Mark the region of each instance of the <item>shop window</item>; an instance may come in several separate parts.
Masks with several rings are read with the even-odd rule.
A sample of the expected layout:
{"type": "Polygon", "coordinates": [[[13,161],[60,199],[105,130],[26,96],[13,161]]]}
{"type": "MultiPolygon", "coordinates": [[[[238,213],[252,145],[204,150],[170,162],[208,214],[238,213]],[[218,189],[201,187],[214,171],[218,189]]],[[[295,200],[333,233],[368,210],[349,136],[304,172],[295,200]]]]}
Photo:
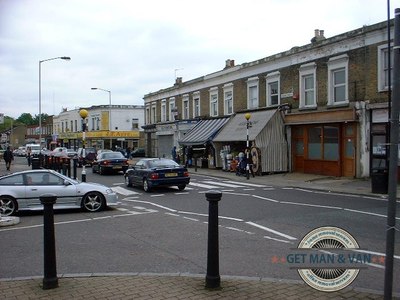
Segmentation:
{"type": "Polygon", "coordinates": [[[329,160],[339,160],[339,127],[335,126],[319,126],[317,127],[312,127],[308,128],[308,159],[329,160]]]}
{"type": "Polygon", "coordinates": [[[311,159],[322,159],[321,143],[322,129],[321,127],[313,127],[308,129],[308,158],[311,159]]]}
{"type": "Polygon", "coordinates": [[[324,126],[324,142],[323,146],[324,150],[324,160],[338,160],[339,158],[339,130],[337,127],[329,126],[324,126]]]}

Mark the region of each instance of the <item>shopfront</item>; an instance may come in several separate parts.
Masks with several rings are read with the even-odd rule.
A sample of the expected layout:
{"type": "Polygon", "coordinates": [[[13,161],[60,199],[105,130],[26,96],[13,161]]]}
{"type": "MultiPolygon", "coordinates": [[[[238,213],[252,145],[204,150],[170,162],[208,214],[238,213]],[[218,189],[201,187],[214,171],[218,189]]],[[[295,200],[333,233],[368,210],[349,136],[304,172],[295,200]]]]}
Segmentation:
{"type": "MultiPolygon", "coordinates": [[[[280,172],[288,172],[288,147],[285,135],[285,128],[282,116],[280,111],[274,109],[272,110],[259,110],[250,112],[248,136],[249,141],[249,145],[251,149],[251,162],[257,174],[280,172]]],[[[219,149],[223,151],[229,146],[230,154],[234,156],[241,152],[245,152],[247,141],[247,124],[246,113],[238,113],[230,120],[213,140],[213,144],[219,149]]]]}
{"type": "Polygon", "coordinates": [[[298,114],[293,116],[287,115],[285,119],[287,125],[290,125],[291,139],[291,145],[292,171],[295,172],[333,176],[355,177],[356,173],[357,133],[357,123],[352,109],[331,112],[316,112],[305,114],[298,114]],[[301,123],[309,123],[307,124],[294,124],[297,120],[301,120],[301,123]]]}

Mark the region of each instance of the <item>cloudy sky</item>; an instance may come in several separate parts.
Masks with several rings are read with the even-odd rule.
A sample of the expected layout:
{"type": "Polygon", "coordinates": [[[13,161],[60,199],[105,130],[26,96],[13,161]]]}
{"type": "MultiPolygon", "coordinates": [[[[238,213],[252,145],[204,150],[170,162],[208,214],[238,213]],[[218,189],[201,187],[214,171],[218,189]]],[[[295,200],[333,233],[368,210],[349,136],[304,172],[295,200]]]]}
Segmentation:
{"type": "MultiPolygon", "coordinates": [[[[226,0],[148,0],[144,1],[124,0],[0,0],[0,113],[16,118],[23,113],[30,113],[34,116],[39,113],[39,61],[62,56],[71,56],[70,62],[58,59],[41,63],[42,112],[50,115],[59,113],[63,108],[72,109],[109,103],[109,93],[91,88],[96,87],[111,91],[113,104],[143,105],[143,95],[172,86],[177,76],[186,81],[223,69],[226,59],[234,59],[236,64],[245,63],[310,43],[316,29],[323,29],[327,38],[358,28],[387,20],[387,0],[226,0]]],[[[390,0],[390,16],[394,17],[395,4],[400,7],[398,2],[390,0]]]]}

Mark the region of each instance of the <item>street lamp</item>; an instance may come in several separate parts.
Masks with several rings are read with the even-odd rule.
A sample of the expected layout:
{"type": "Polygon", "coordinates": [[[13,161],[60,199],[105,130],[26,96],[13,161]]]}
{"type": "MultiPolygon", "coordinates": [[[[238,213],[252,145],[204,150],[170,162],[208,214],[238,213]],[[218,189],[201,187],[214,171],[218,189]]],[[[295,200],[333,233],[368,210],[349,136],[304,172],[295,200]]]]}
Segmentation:
{"type": "Polygon", "coordinates": [[[111,91],[105,89],[93,87],[93,88],[90,89],[95,90],[99,90],[104,91],[109,93],[109,126],[110,142],[110,150],[112,150],[112,138],[111,133],[112,129],[111,120],[111,91]]]}
{"type": "Polygon", "coordinates": [[[41,63],[52,60],[60,59],[64,60],[68,60],[72,59],[69,57],[63,56],[61,57],[57,57],[48,59],[40,60],[39,61],[39,141],[40,149],[42,149],[41,144],[42,146],[41,140],[42,142],[42,124],[41,105],[41,63]]]}
{"type": "Polygon", "coordinates": [[[83,158],[82,167],[82,182],[86,182],[86,171],[85,167],[86,163],[85,141],[86,129],[86,118],[88,115],[88,111],[85,109],[81,109],[79,112],[79,114],[82,119],[82,160],[83,158]]]}
{"type": "Polygon", "coordinates": [[[249,165],[250,157],[249,139],[249,127],[251,127],[251,122],[249,121],[251,117],[251,114],[249,113],[244,114],[246,121],[247,134],[246,145],[246,149],[247,157],[246,155],[247,160],[246,171],[246,178],[249,179],[250,163],[249,165]]]}

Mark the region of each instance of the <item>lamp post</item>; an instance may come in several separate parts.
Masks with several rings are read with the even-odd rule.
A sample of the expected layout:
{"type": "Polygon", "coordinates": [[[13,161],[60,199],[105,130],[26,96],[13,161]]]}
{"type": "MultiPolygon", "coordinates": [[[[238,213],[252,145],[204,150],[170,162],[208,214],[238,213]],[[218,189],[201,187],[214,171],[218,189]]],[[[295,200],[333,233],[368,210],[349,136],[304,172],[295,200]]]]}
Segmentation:
{"type": "Polygon", "coordinates": [[[42,128],[41,103],[41,63],[52,60],[60,59],[65,60],[69,60],[72,58],[65,56],[61,56],[63,57],[57,57],[48,59],[40,60],[39,61],[39,141],[40,149],[42,149],[41,145],[43,144],[41,142],[42,138],[42,128]]]}
{"type": "Polygon", "coordinates": [[[81,109],[79,112],[79,114],[82,119],[82,160],[83,158],[82,167],[82,182],[86,182],[86,171],[85,167],[86,163],[85,159],[86,157],[85,146],[85,142],[86,124],[86,118],[88,115],[88,111],[85,109],[81,109]]]}
{"type": "Polygon", "coordinates": [[[246,142],[246,156],[247,160],[246,171],[246,178],[249,179],[250,166],[249,162],[250,160],[250,156],[249,139],[249,127],[251,127],[251,122],[249,121],[251,117],[251,114],[249,113],[247,113],[243,116],[245,116],[246,122],[247,137],[246,142]]]}
{"type": "Polygon", "coordinates": [[[93,88],[90,89],[95,90],[99,90],[104,91],[109,93],[109,126],[110,142],[110,150],[112,150],[112,138],[111,133],[112,129],[111,120],[111,91],[105,89],[93,87],[93,88]]]}

